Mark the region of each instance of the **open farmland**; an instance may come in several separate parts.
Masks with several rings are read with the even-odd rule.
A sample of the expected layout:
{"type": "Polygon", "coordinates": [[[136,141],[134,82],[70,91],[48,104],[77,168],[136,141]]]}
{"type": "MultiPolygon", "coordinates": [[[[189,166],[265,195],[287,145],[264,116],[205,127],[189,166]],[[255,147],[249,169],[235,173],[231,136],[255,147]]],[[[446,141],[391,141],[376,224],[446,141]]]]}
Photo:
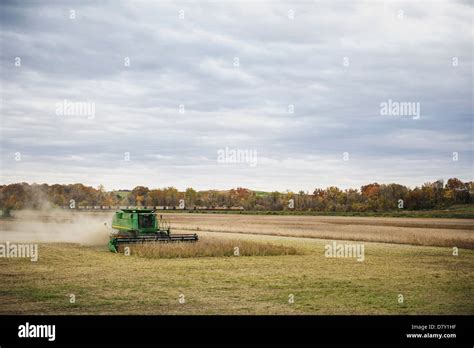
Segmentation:
{"type": "Polygon", "coordinates": [[[174,229],[189,231],[226,232],[250,234],[258,234],[329,239],[395,243],[431,246],[456,246],[474,249],[474,219],[452,219],[412,218],[360,217],[320,216],[241,215],[232,214],[165,214],[173,223],[174,229]]]}
{"type": "Polygon", "coordinates": [[[0,241],[39,242],[39,260],[33,263],[28,259],[0,258],[0,313],[31,314],[474,314],[473,279],[474,261],[472,220],[362,218],[182,214],[166,214],[175,232],[195,230],[203,240],[270,244],[298,251],[287,255],[257,256],[207,256],[179,258],[141,257],[133,253],[129,256],[107,252],[105,244],[107,231],[102,222],[110,221],[111,213],[82,214],[22,212],[13,220],[0,220],[0,241]],[[363,263],[353,258],[325,258],[325,246],[333,241],[363,241],[365,256],[363,263]],[[459,246],[459,256],[453,256],[452,246],[459,246]],[[71,295],[75,295],[75,303],[70,302],[71,295]],[[403,304],[398,301],[402,294],[403,304]]]}

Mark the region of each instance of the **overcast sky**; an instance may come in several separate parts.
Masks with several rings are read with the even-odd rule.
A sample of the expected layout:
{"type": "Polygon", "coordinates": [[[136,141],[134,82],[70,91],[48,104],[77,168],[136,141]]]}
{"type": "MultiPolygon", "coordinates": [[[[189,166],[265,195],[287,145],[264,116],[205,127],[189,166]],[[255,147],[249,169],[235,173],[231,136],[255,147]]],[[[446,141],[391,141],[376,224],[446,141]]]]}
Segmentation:
{"type": "Polygon", "coordinates": [[[457,177],[465,181],[473,180],[473,9],[471,1],[390,1],[382,2],[320,1],[313,2],[249,1],[159,3],[126,1],[80,2],[38,1],[0,4],[1,36],[1,183],[27,182],[103,184],[107,189],[130,188],[137,186],[209,189],[226,189],[239,186],[263,190],[307,190],[334,185],[344,188],[357,187],[370,182],[401,183],[412,187],[441,178],[457,177]],[[218,160],[219,150],[246,150],[253,158],[225,164],[218,160]],[[414,109],[403,115],[383,115],[381,104],[392,103],[413,103],[414,109]],[[60,107],[66,103],[73,103],[69,113],[60,107]],[[80,105],[92,107],[88,111],[79,109],[80,105]],[[419,117],[413,112],[419,107],[419,117]]]}

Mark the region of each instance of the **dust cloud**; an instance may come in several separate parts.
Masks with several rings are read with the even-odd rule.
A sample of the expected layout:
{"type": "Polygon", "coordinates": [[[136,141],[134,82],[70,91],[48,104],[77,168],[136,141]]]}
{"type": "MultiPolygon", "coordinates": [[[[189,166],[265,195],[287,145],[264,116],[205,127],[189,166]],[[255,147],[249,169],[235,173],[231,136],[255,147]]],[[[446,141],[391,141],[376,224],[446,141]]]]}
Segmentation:
{"type": "Polygon", "coordinates": [[[76,243],[90,246],[106,244],[112,231],[110,226],[113,212],[72,212],[61,210],[41,210],[37,211],[29,210],[13,211],[13,219],[0,219],[0,242],[4,242],[8,241],[12,242],[57,243],[76,243]]]}

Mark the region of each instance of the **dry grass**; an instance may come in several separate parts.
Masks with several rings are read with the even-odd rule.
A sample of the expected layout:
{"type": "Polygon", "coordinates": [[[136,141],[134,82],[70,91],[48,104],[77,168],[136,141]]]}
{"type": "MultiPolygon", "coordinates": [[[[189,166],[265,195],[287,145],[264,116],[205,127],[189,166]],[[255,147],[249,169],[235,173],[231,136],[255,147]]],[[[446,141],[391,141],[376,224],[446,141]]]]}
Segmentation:
{"type": "Polygon", "coordinates": [[[272,244],[273,243],[231,239],[201,238],[198,242],[192,243],[172,243],[150,244],[131,245],[130,248],[131,255],[149,258],[181,258],[204,257],[259,256],[292,255],[302,254],[296,248],[287,246],[272,244]]]}

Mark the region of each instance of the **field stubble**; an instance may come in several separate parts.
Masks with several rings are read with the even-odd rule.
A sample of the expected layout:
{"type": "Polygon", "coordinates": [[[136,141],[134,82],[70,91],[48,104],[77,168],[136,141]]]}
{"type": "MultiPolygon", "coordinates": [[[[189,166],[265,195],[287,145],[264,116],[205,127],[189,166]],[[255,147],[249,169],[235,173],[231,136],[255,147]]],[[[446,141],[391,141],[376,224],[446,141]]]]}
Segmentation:
{"type": "Polygon", "coordinates": [[[80,241],[81,231],[89,225],[102,231],[104,221],[109,221],[112,214],[93,214],[85,225],[76,226],[76,217],[71,217],[67,222],[56,217],[44,222],[42,218],[32,216],[26,221],[0,221],[0,238],[6,240],[35,241],[35,232],[39,233],[37,240],[40,244],[39,259],[36,263],[25,259],[0,259],[0,314],[474,314],[474,303],[472,274],[474,269],[474,251],[462,248],[461,243],[469,247],[472,242],[472,221],[442,221],[441,228],[436,220],[422,219],[415,221],[391,219],[369,220],[307,217],[227,216],[190,216],[182,214],[167,215],[177,233],[180,229],[197,231],[203,241],[217,239],[226,241],[233,246],[236,242],[267,243],[300,251],[294,255],[227,257],[188,257],[172,258],[134,257],[111,253],[101,241],[94,246],[74,244],[80,241]],[[365,245],[365,260],[359,263],[353,258],[328,258],[324,256],[325,245],[334,239],[343,240],[361,240],[365,245]],[[441,244],[441,247],[378,243],[382,241],[441,244]],[[458,256],[453,256],[452,243],[460,247],[458,256]],[[77,296],[74,305],[69,300],[70,294],[77,296]],[[186,303],[179,303],[180,295],[185,295],[186,303]],[[290,237],[268,235],[273,233],[290,235],[290,237]],[[397,302],[400,294],[405,298],[403,303],[397,302]],[[290,295],[294,295],[294,304],[288,301],[290,295]],[[322,239],[325,232],[329,236],[328,240],[322,239]],[[457,227],[447,229],[447,223],[457,227]],[[418,226],[399,226],[408,223],[418,226]],[[47,231],[54,231],[55,239],[47,231]]]}

